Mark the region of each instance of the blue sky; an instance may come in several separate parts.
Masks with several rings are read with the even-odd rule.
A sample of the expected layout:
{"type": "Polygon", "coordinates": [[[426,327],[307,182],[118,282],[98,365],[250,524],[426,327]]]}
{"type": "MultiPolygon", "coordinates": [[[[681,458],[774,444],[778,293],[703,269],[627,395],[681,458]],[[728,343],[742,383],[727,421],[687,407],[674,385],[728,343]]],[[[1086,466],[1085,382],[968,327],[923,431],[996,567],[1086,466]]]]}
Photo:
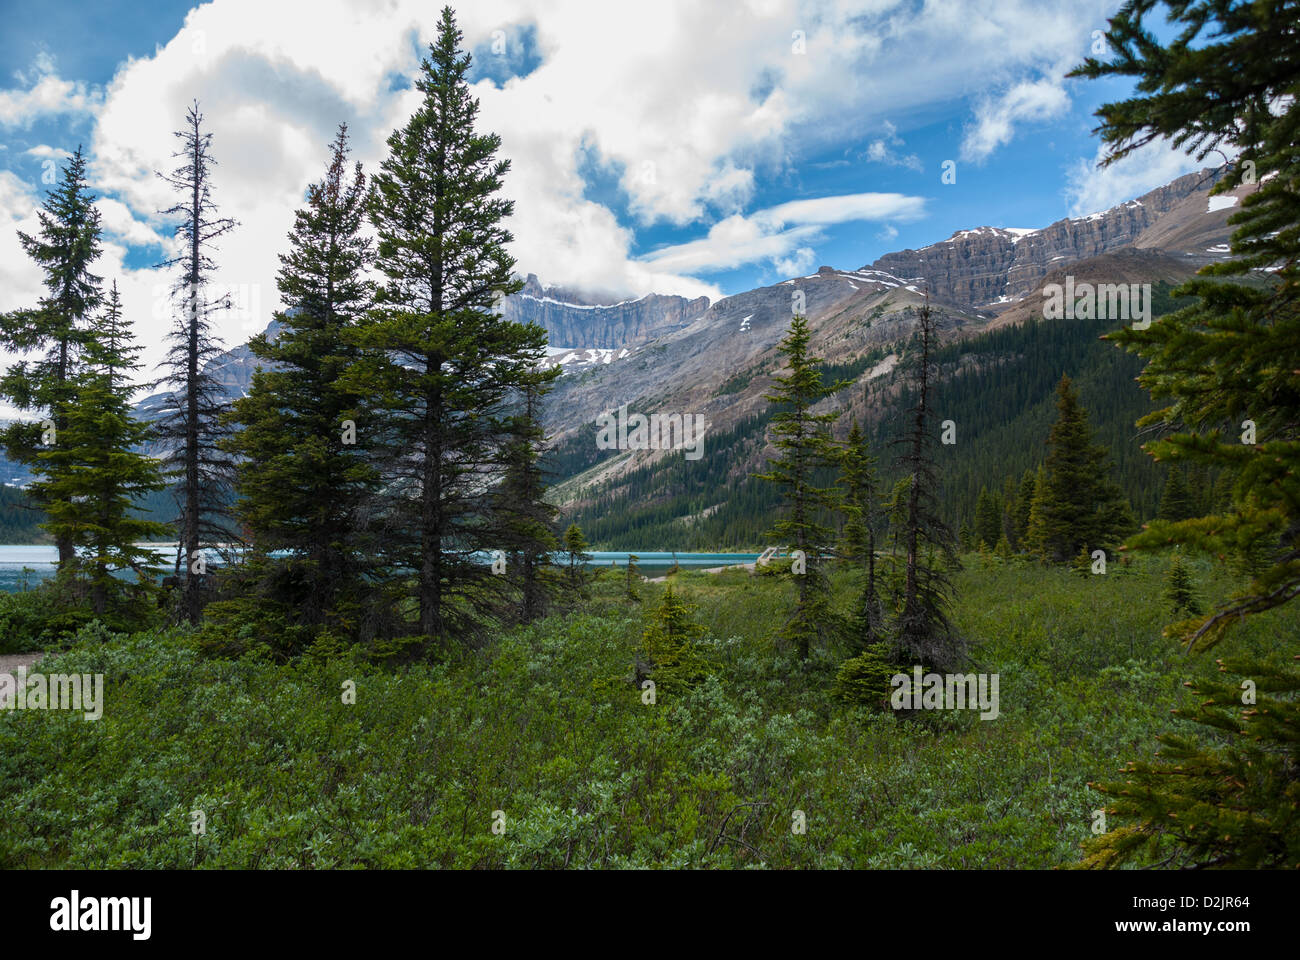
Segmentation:
{"type": "MultiPolygon", "coordinates": [[[[1066,80],[1063,75],[1086,55],[1116,4],[1098,0],[751,0],[723,3],[586,4],[577,0],[484,0],[458,7],[458,19],[474,57],[481,126],[499,132],[513,167],[505,188],[516,202],[514,250],[521,272],[536,272],[548,283],[630,297],[652,291],[722,296],[830,266],[855,269],[890,251],[923,245],[974,226],[1036,227],[1122,202],[1200,165],[1159,146],[1109,171],[1096,170],[1095,108],[1126,93],[1122,83],[1066,80]],[[956,183],[942,183],[944,161],[955,163],[956,183]]],[[[305,186],[320,175],[335,124],[350,123],[356,157],[372,168],[384,157],[384,138],[415,106],[410,80],[437,20],[438,4],[396,0],[382,8],[352,0],[299,4],[236,0],[205,3],[5,3],[0,44],[0,310],[24,305],[39,295],[39,277],[18,250],[14,230],[31,228],[45,173],[80,143],[87,149],[106,227],[104,275],[119,280],[147,347],[146,360],[157,360],[168,321],[165,272],[152,269],[169,248],[169,226],[156,215],[171,200],[153,171],[168,167],[172,138],[190,101],[198,98],[215,139],[217,201],[242,224],[217,253],[220,278],[242,304],[221,326],[229,343],[263,328],[276,306],[275,261],[305,186]]]]}

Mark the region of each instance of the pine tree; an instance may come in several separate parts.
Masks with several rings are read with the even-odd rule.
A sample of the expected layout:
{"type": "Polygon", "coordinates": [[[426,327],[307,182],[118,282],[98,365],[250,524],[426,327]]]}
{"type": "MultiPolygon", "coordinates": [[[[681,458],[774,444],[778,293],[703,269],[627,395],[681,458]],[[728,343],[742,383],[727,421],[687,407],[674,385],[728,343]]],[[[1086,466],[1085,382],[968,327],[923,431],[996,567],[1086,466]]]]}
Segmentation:
{"type": "Polygon", "coordinates": [[[1248,586],[1176,635],[1188,645],[1208,649],[1244,617],[1284,604],[1300,592],[1300,404],[1294,370],[1300,366],[1300,143],[1295,131],[1300,112],[1294,4],[1276,0],[1249,4],[1203,0],[1174,5],[1169,16],[1181,31],[1165,45],[1153,39],[1144,23],[1151,4],[1128,5],[1112,20],[1107,36],[1115,55],[1106,63],[1090,58],[1074,72],[1087,77],[1118,76],[1137,79],[1137,93],[1128,99],[1103,105],[1097,113],[1109,165],[1156,138],[1165,138],[1202,160],[1211,155],[1238,154],[1211,192],[1218,193],[1254,183],[1232,216],[1231,258],[1202,269],[1201,275],[1173,292],[1196,298],[1191,305],[1161,318],[1145,330],[1129,328],[1107,337],[1148,360],[1139,382],[1165,405],[1139,422],[1162,427],[1169,435],[1143,445],[1153,458],[1178,464],[1199,463],[1230,475],[1235,501],[1227,515],[1195,518],[1172,524],[1158,521],[1129,542],[1133,549],[1158,549],[1175,542],[1219,556],[1249,553],[1257,544],[1270,559],[1248,586]],[[1262,286],[1234,281],[1261,273],[1274,281],[1262,286]]]}
{"type": "Polygon", "coordinates": [[[1085,545],[1090,549],[1110,549],[1133,527],[1131,513],[1118,488],[1110,479],[1105,447],[1093,445],[1085,411],[1080,404],[1068,376],[1063,376],[1058,386],[1058,416],[1047,441],[1051,448],[1044,466],[1044,482],[1036,487],[1027,539],[1033,550],[1050,561],[1066,561],[1085,545]]]}
{"type": "Polygon", "coordinates": [[[1008,476],[1004,481],[1002,494],[999,500],[1000,516],[1000,535],[1008,541],[1008,545],[1014,550],[1018,542],[1015,522],[1016,508],[1016,499],[1018,495],[1018,485],[1015,478],[1008,476]]]}
{"type": "Polygon", "coordinates": [[[877,519],[875,459],[871,454],[869,445],[855,417],[842,452],[840,482],[844,489],[842,507],[847,517],[842,536],[842,553],[845,558],[858,564],[862,570],[860,592],[855,609],[855,640],[863,645],[873,643],[881,637],[882,613],[876,579],[876,533],[877,519]]]}
{"type": "Polygon", "coordinates": [[[180,218],[175,231],[183,252],[160,266],[178,268],[171,295],[177,310],[161,384],[172,387],[166,414],[158,421],[158,439],[168,450],[164,463],[168,474],[176,478],[178,548],[177,566],[184,564],[180,615],[193,624],[199,622],[208,579],[203,551],[234,539],[228,515],[234,476],[232,461],[218,447],[229,431],[221,421],[226,405],[221,385],[208,366],[222,351],[221,343],[211,334],[210,313],[229,307],[229,298],[211,296],[210,283],[215,266],[207,252],[214,242],[238,225],[233,219],[217,217],[211,189],[211,171],[215,163],[211,151],[211,133],[202,132],[202,117],[195,102],[187,112],[185,128],[174,133],[183,146],[174,155],[180,161],[171,174],[159,176],[181,196],[180,201],[161,215],[180,218]]]}
{"type": "Polygon", "coordinates": [[[796,608],[782,635],[795,645],[802,661],[809,658],[812,642],[823,635],[828,587],[819,556],[835,534],[824,521],[825,512],[838,508],[836,489],[817,485],[817,471],[835,466],[838,455],[829,431],[839,412],[813,413],[813,408],[818,402],[846,384],[825,385],[817,366],[822,360],[809,352],[811,336],[806,318],[796,314],[778,349],[785,359],[787,372],[773,376],[777,387],[763,398],[779,407],[772,416],[770,430],[778,456],[768,460],[770,470],[754,477],[775,484],[782,492],[784,509],[766,536],[770,541],[784,543],[804,554],[804,573],[797,574],[798,590],[796,608]]]}
{"type": "Polygon", "coordinates": [[[1027,546],[1027,534],[1030,522],[1030,515],[1034,499],[1037,481],[1040,471],[1034,470],[1026,470],[1021,479],[1015,505],[1014,523],[1015,534],[1013,540],[1016,550],[1024,550],[1027,546]]]}
{"type": "Polygon", "coordinates": [[[1202,608],[1191,574],[1180,553],[1175,552],[1171,562],[1166,581],[1165,599],[1169,602],[1175,615],[1182,613],[1192,616],[1198,615],[1202,608]]]}
{"type": "Polygon", "coordinates": [[[710,673],[710,665],[698,648],[696,641],[704,634],[704,629],[692,619],[694,607],[674,591],[670,584],[666,590],[655,613],[643,632],[643,645],[650,676],[658,688],[672,691],[693,687],[710,673]]]}
{"type": "Polygon", "coordinates": [[[475,131],[478,106],[466,80],[472,58],[460,50],[462,36],[446,6],[415,87],[423,97],[408,122],[388,138],[388,154],[374,180],[368,212],[378,234],[376,266],[381,276],[374,308],[358,331],[358,341],[374,360],[365,380],[371,395],[382,398],[384,421],[375,441],[384,443],[385,538],[392,567],[414,570],[419,634],[431,640],[465,642],[492,624],[499,599],[487,581],[492,573],[474,558],[499,548],[492,482],[503,473],[510,449],[508,401],[526,374],[543,360],[546,336],[541,326],[504,321],[496,311],[497,299],[522,289],[507,248],[513,237],[501,223],[512,214],[513,203],[498,196],[510,162],[496,159],[500,137],[475,131]]]}
{"type": "Polygon", "coordinates": [[[1191,680],[1192,707],[1173,711],[1175,717],[1197,725],[1196,731],[1159,735],[1161,748],[1155,760],[1128,762],[1118,779],[1088,784],[1109,798],[1104,812],[1121,823],[1084,844],[1084,868],[1101,869],[1154,864],[1166,869],[1294,869],[1300,865],[1300,781],[1295,777],[1300,741],[1300,673],[1292,666],[1238,655],[1217,661],[1222,678],[1191,680]]]}
{"type": "Polygon", "coordinates": [[[136,543],[167,537],[169,526],[135,517],[133,507],[143,496],[166,488],[159,462],[136,451],[152,436],[150,427],[134,418],[130,402],[134,389],[127,376],[139,366],[130,326],[124,319],[117,286],[114,282],[100,323],[83,337],[82,367],[73,384],[78,401],[68,406],[60,444],[39,456],[52,468],[40,490],[51,520],[44,527],[80,551],[74,570],[84,570],[89,587],[90,612],[116,630],[129,630],[141,624],[149,612],[155,587],[153,570],[162,555],[136,543]],[[118,578],[113,572],[127,570],[136,573],[135,585],[118,578]]]}
{"type": "Polygon", "coordinates": [[[1004,563],[1009,562],[1013,556],[1013,551],[1010,543],[1004,533],[999,539],[996,545],[994,552],[1000,561],[1004,563]]]}
{"type": "Polygon", "coordinates": [[[567,556],[567,567],[569,582],[572,589],[579,590],[585,584],[585,572],[582,566],[592,559],[588,551],[588,545],[580,528],[572,522],[563,535],[563,548],[567,556]]]}
{"type": "MultiPolygon", "coordinates": [[[[0,441],[9,459],[29,465],[37,475],[61,483],[60,465],[73,462],[59,436],[67,428],[70,411],[76,401],[74,385],[77,379],[79,358],[91,316],[103,301],[101,278],[90,271],[100,254],[100,215],[86,181],[86,162],[80,146],[64,167],[57,188],[48,192],[38,215],[39,231],[34,237],[20,231],[18,236],[24,251],[42,271],[47,294],[39,299],[37,306],[0,316],[0,348],[20,353],[44,351],[39,360],[14,363],[0,379],[0,395],[20,410],[43,412],[49,422],[16,422],[0,433],[0,441]],[[64,457],[42,457],[42,450],[51,446],[63,446],[64,457]]],[[[60,570],[67,570],[76,562],[75,545],[63,527],[56,535],[60,570]]],[[[48,511],[53,504],[44,498],[39,482],[27,490],[36,507],[48,511]]]]}
{"type": "Polygon", "coordinates": [[[974,539],[977,544],[981,542],[989,547],[993,547],[1001,537],[1001,515],[1000,505],[995,495],[991,494],[986,487],[982,487],[977,502],[973,535],[974,539]]]}
{"type": "Polygon", "coordinates": [[[1197,515],[1183,473],[1176,467],[1171,467],[1161,499],[1157,519],[1177,522],[1197,515]]]}
{"type": "Polygon", "coordinates": [[[560,369],[552,368],[523,376],[519,392],[521,407],[509,421],[510,439],[502,482],[499,486],[496,508],[501,542],[510,555],[511,580],[519,594],[519,621],[529,623],[542,617],[555,591],[552,557],[559,545],[554,530],[559,510],[544,499],[546,487],[541,455],[545,434],[540,422],[542,398],[560,369]]]}
{"type": "Polygon", "coordinates": [[[249,602],[278,609],[288,621],[313,629],[327,624],[354,639],[364,639],[359,620],[378,599],[366,586],[381,574],[373,560],[380,552],[368,509],[380,482],[368,452],[367,437],[378,429],[371,403],[356,384],[362,353],[350,338],[358,321],[372,304],[373,286],[364,273],[371,258],[371,241],[363,235],[366,179],[358,162],[349,176],[347,126],[341,126],[333,142],[325,177],[308,188],[305,206],[296,213],[287,252],[281,255],[278,285],[284,310],[275,315],[273,328],[251,339],[248,347],[265,365],[255,371],[249,393],[235,403],[230,420],[240,428],[224,445],[239,458],[237,514],[267,569],[250,588],[249,602]]]}
{"type": "Polygon", "coordinates": [[[930,428],[930,364],[935,327],[927,297],[919,315],[920,352],[913,369],[915,404],[911,409],[912,425],[909,435],[899,439],[907,451],[896,460],[910,478],[904,532],[906,556],[902,587],[902,605],[896,625],[896,645],[901,656],[940,671],[953,669],[966,659],[966,643],[949,620],[948,611],[952,602],[952,586],[947,571],[960,569],[953,534],[938,513],[938,483],[929,449],[933,441],[930,428]]]}
{"type": "Polygon", "coordinates": [[[1093,559],[1089,548],[1084,544],[1070,562],[1070,571],[1082,578],[1086,579],[1093,575],[1092,570],[1093,559]]]}

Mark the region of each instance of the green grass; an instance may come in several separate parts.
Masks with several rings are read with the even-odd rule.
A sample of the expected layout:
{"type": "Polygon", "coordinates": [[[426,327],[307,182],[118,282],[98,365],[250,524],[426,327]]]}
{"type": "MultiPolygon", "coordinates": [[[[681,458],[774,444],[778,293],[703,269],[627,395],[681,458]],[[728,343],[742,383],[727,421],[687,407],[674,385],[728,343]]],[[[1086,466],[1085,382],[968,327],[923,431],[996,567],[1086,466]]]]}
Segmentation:
{"type": "MultiPolygon", "coordinates": [[[[200,659],[185,631],[104,639],[89,627],[75,648],[42,663],[46,672],[102,672],[108,687],[101,721],[50,712],[0,713],[0,867],[729,867],[1042,868],[1074,863],[1101,801],[1085,784],[1114,774],[1124,761],[1150,755],[1190,676],[1215,669],[1211,657],[1187,657],[1161,637],[1164,558],[1139,559],[1134,574],[1083,578],[1033,564],[982,565],[973,557],[959,576],[958,624],[973,641],[978,670],[1000,674],[1000,719],[982,722],[972,711],[897,717],[837,706],[827,694],[840,651],[824,650],[803,668],[774,640],[793,594],[789,582],[737,572],[675,576],[707,632],[702,650],[715,665],[714,677],[688,693],[660,692],[652,706],[627,682],[645,619],[664,585],[644,584],[642,606],[621,600],[621,578],[598,582],[585,609],[509,633],[486,650],[396,672],[359,664],[304,662],[290,666],[200,659]],[[207,814],[205,835],[189,830],[194,809],[207,814]],[[356,705],[343,704],[340,693],[348,679],[356,683],[356,705]],[[806,815],[806,834],[790,830],[796,809],[806,815]],[[505,812],[505,834],[491,832],[497,810],[505,812]]],[[[1250,622],[1229,645],[1263,652],[1295,636],[1298,611],[1283,609],[1250,622]]],[[[1220,568],[1194,567],[1200,589],[1212,597],[1227,589],[1220,568]]]]}

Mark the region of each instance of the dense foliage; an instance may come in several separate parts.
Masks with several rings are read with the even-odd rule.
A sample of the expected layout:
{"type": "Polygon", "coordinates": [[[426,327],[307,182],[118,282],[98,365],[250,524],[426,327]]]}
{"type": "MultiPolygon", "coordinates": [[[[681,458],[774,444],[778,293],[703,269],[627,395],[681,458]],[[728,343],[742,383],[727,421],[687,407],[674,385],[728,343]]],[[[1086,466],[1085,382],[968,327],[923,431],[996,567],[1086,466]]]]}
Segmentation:
{"type": "MultiPolygon", "coordinates": [[[[103,672],[107,683],[103,719],[91,723],[59,711],[0,713],[0,866],[169,867],[562,867],[677,866],[1042,868],[1077,862],[1100,803],[1086,783],[1106,778],[1129,758],[1150,759],[1149,731],[1191,726],[1168,713],[1196,702],[1183,680],[1216,676],[1213,663],[1187,660],[1162,638],[1164,563],[1145,559],[1132,576],[1074,579],[1063,568],[971,562],[958,579],[957,626],[977,644],[981,668],[1001,675],[1001,716],[993,722],[964,711],[899,718],[835,704],[826,694],[840,650],[829,648],[806,674],[772,646],[793,585],[771,576],[680,574],[673,586],[703,633],[693,642],[712,675],[686,688],[658,688],[653,706],[629,680],[665,586],[645,583],[646,611],[628,609],[620,574],[596,584],[589,608],[505,633],[491,649],[395,670],[344,657],[277,665],[258,659],[204,659],[185,629],[109,637],[90,629],[69,653],[48,660],[46,670],[103,672]],[[198,837],[189,829],[192,810],[206,811],[208,832],[198,837]],[[807,833],[792,833],[794,811],[807,815],[807,833]],[[495,810],[504,811],[504,834],[492,833],[495,810]],[[342,702],[348,680],[355,684],[356,703],[342,702]]],[[[1233,652],[1270,652],[1299,627],[1296,610],[1278,610],[1246,625],[1229,645],[1233,652]]],[[[1231,586],[1223,571],[1195,561],[1197,577],[1218,594],[1231,586]]],[[[837,576],[836,602],[847,602],[857,585],[837,576]]]]}

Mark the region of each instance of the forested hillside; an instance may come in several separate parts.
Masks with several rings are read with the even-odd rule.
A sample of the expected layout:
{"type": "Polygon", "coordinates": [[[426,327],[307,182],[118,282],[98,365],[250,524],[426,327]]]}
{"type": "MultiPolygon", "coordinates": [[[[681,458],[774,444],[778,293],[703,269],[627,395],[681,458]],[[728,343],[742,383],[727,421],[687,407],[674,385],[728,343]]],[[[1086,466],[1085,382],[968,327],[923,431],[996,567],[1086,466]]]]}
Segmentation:
{"type": "MultiPolygon", "coordinates": [[[[1136,421],[1154,408],[1149,395],[1135,382],[1143,362],[1099,338],[1115,328],[1113,320],[1038,320],[999,328],[947,343],[934,358],[942,372],[936,391],[937,423],[951,418],[957,425],[957,443],[940,447],[943,515],[955,527],[972,523],[981,488],[1000,491],[1006,478],[1016,478],[1039,465],[1055,411],[1055,388],[1063,372],[1073,379],[1097,439],[1110,453],[1115,477],[1141,521],[1155,516],[1167,474],[1141,450],[1136,421]]],[[[745,420],[736,430],[707,434],[704,457],[694,462],[678,456],[632,472],[570,513],[597,549],[670,549],[761,548],[769,515],[778,505],[778,493],[749,476],[763,466],[764,437],[771,411],[745,420]]],[[[886,382],[873,381],[872,397],[887,398],[868,429],[885,484],[890,485],[902,475],[893,463],[893,442],[902,432],[901,418],[914,400],[902,374],[906,360],[886,382]]],[[[569,442],[553,451],[547,462],[554,476],[563,480],[606,458],[589,442],[569,442]]],[[[821,365],[826,382],[859,377],[884,357],[880,348],[851,363],[821,365]]],[[[1163,315],[1179,306],[1165,283],[1153,285],[1154,314],[1163,315]]],[[[1212,486],[1213,476],[1197,472],[1191,483],[1196,490],[1212,486]]],[[[569,493],[582,488],[580,476],[569,493]]],[[[841,398],[862,387],[847,387],[841,398]]]]}

